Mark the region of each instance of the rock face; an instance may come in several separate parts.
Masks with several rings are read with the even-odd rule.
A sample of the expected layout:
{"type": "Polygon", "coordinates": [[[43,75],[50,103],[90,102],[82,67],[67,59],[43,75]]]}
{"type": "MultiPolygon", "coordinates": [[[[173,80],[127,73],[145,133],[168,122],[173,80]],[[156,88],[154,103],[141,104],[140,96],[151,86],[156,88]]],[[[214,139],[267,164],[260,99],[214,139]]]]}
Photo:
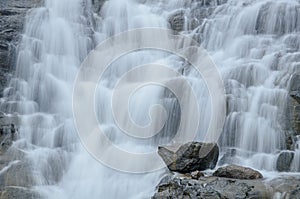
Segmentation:
{"type": "Polygon", "coordinates": [[[236,180],[223,178],[211,177],[202,177],[198,180],[191,179],[182,177],[177,177],[169,175],[163,178],[157,187],[157,191],[151,199],[177,198],[182,198],[186,199],[190,198],[192,199],[196,198],[211,199],[217,199],[238,198],[242,199],[251,198],[271,198],[266,186],[262,182],[258,180],[236,180]]]}
{"type": "Polygon", "coordinates": [[[229,165],[231,166],[227,166],[219,168],[213,174],[213,176],[229,178],[238,179],[258,179],[263,178],[262,174],[250,168],[238,166],[236,165],[229,165]]]}
{"type": "Polygon", "coordinates": [[[26,13],[29,9],[38,5],[43,1],[41,0],[1,0],[0,5],[0,87],[1,95],[15,63],[16,57],[16,49],[17,43],[20,38],[20,33],[22,32],[26,13]]]}
{"type": "Polygon", "coordinates": [[[168,167],[172,171],[176,171],[182,173],[186,173],[196,171],[200,171],[208,169],[213,169],[216,165],[218,160],[219,154],[219,149],[218,145],[214,143],[209,143],[191,142],[183,145],[179,147],[179,149],[175,152],[164,147],[158,147],[158,153],[162,158],[168,167]]]}
{"type": "Polygon", "coordinates": [[[286,107],[285,118],[283,123],[285,126],[286,148],[288,150],[294,150],[296,146],[297,136],[300,135],[300,83],[300,73],[295,73],[290,78],[288,91],[289,91],[286,101],[286,107]]]}

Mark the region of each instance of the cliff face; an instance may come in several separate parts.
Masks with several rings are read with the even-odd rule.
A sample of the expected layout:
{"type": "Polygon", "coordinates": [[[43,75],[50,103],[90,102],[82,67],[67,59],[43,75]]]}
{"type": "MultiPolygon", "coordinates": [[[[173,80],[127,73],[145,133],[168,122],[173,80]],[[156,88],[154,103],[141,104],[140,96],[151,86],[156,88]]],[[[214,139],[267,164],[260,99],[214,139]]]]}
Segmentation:
{"type": "Polygon", "coordinates": [[[30,9],[39,5],[43,0],[1,0],[0,5],[0,87],[1,95],[4,88],[13,70],[14,65],[16,61],[16,52],[18,40],[20,39],[20,33],[22,32],[25,20],[26,12],[30,9]]]}

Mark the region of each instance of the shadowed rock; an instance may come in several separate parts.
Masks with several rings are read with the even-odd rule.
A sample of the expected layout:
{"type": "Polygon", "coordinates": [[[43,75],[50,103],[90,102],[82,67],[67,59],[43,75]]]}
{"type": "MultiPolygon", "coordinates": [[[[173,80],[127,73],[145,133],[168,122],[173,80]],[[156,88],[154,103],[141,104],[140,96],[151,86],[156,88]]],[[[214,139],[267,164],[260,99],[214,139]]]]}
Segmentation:
{"type": "Polygon", "coordinates": [[[238,179],[258,179],[263,178],[262,174],[259,172],[250,168],[234,165],[229,165],[231,166],[227,166],[219,168],[218,170],[213,173],[213,176],[229,178],[238,179]]]}
{"type": "Polygon", "coordinates": [[[284,171],[290,171],[290,167],[294,158],[294,152],[290,151],[283,151],[283,153],[282,151],[278,157],[276,165],[276,169],[281,172],[284,171]]]}
{"type": "Polygon", "coordinates": [[[158,149],[158,153],[162,158],[170,170],[182,173],[186,173],[196,171],[202,171],[208,169],[213,169],[216,165],[218,160],[219,154],[219,147],[214,143],[189,142],[189,143],[183,145],[179,147],[179,149],[175,152],[164,147],[160,146],[158,149]]]}

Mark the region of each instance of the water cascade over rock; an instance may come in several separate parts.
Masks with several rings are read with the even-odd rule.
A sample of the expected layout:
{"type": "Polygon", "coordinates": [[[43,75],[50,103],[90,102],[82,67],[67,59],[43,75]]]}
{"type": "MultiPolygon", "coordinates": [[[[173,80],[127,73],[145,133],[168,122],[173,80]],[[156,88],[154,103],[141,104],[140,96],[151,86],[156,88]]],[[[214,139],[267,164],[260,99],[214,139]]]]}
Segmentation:
{"type": "MultiPolygon", "coordinates": [[[[57,199],[108,198],[157,198],[185,196],[184,191],[188,190],[191,198],[199,197],[226,198],[275,197],[279,198],[289,194],[290,198],[299,196],[299,188],[295,185],[300,182],[298,175],[282,177],[280,171],[300,172],[300,80],[300,2],[296,0],[277,1],[265,0],[171,0],[167,1],[139,0],[46,0],[26,13],[24,30],[18,43],[15,63],[15,72],[4,90],[0,105],[0,109],[5,115],[16,119],[18,138],[10,141],[9,146],[1,156],[1,160],[5,160],[5,165],[1,165],[0,182],[3,187],[0,191],[0,198],[49,198],[57,199]],[[220,148],[219,166],[226,164],[235,164],[259,170],[265,178],[251,181],[218,177],[205,178],[200,173],[193,177],[169,175],[160,182],[156,191],[156,186],[168,169],[142,174],[133,174],[120,172],[102,165],[90,155],[82,145],[77,135],[72,110],[72,95],[74,83],[79,67],[89,53],[95,46],[109,37],[128,30],[145,27],[172,28],[175,34],[186,34],[201,43],[217,66],[223,78],[226,92],[227,110],[226,121],[220,139],[215,140],[220,148]],[[290,186],[281,187],[281,183],[293,182],[290,186]]],[[[209,92],[202,78],[182,59],[170,53],[153,50],[144,50],[130,53],[116,60],[105,73],[103,81],[99,83],[96,96],[99,101],[96,112],[99,120],[108,137],[115,145],[129,152],[145,153],[157,150],[158,146],[169,142],[178,128],[180,119],[180,107],[175,95],[160,87],[150,87],[135,93],[129,105],[132,118],[140,125],[147,125],[151,119],[158,124],[162,118],[159,116],[149,119],[148,114],[152,104],[161,104],[165,106],[169,116],[160,134],[149,140],[139,140],[126,135],[115,125],[109,104],[113,93],[113,88],[123,74],[136,66],[148,63],[158,63],[167,65],[181,73],[191,84],[195,91],[201,112],[199,129],[195,138],[196,142],[202,142],[208,127],[211,111],[209,92]]],[[[1,44],[0,61],[3,53],[7,53],[8,44],[1,44]]],[[[0,6],[1,17],[13,12],[3,10],[0,6]]],[[[193,113],[184,120],[194,120],[193,113]]],[[[124,162],[134,167],[133,162],[124,162]]],[[[148,164],[140,161],[139,166],[148,164]]],[[[216,162],[209,168],[214,169],[216,162]]],[[[188,131],[187,125],[183,127],[188,131]]]]}

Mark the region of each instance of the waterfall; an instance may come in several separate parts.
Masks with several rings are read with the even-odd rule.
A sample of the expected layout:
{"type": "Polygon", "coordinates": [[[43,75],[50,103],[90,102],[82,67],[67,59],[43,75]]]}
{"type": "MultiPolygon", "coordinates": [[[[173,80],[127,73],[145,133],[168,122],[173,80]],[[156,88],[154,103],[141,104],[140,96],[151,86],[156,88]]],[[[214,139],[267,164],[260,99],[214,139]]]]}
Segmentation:
{"type": "MultiPolygon", "coordinates": [[[[135,0],[107,0],[98,13],[93,13],[92,4],[89,0],[45,0],[43,7],[33,9],[26,15],[26,23],[18,49],[16,72],[5,91],[0,106],[1,111],[10,114],[18,113],[20,138],[12,146],[25,153],[26,161],[31,162],[35,188],[46,198],[148,198],[154,193],[155,187],[164,173],[165,169],[143,174],[132,174],[119,172],[101,164],[89,154],[81,144],[77,135],[72,114],[72,95],[74,83],[79,67],[89,53],[95,46],[111,36],[130,29],[149,27],[170,28],[170,16],[176,13],[183,16],[182,34],[195,38],[208,52],[220,71],[226,87],[227,107],[227,115],[223,133],[219,141],[224,157],[225,164],[235,163],[266,171],[275,171],[278,152],[287,149],[286,143],[288,128],[286,115],[289,81],[292,74],[299,71],[300,29],[300,3],[296,0],[279,1],[263,0],[194,1],[176,0],[169,1],[135,0]]],[[[124,73],[136,66],[148,63],[158,63],[169,65],[174,69],[180,71],[185,63],[182,59],[169,53],[149,50],[131,53],[114,62],[105,73],[103,82],[99,83],[97,94],[98,101],[97,114],[109,138],[122,149],[134,152],[155,151],[159,144],[167,142],[177,128],[180,113],[175,96],[162,88],[153,86],[137,92],[130,103],[133,119],[141,125],[147,124],[149,120],[147,113],[152,104],[161,103],[175,116],[167,118],[167,123],[161,132],[163,136],[149,141],[130,139],[115,126],[108,103],[114,86],[124,73]]],[[[196,139],[202,141],[211,115],[207,88],[200,76],[191,69],[184,72],[185,78],[189,80],[195,89],[201,112],[200,126],[196,139]]],[[[299,140],[292,165],[292,171],[299,171],[299,140]]],[[[188,119],[192,120],[194,115],[190,115],[188,119]]]]}
{"type": "Polygon", "coordinates": [[[275,170],[277,154],[281,149],[286,149],[285,138],[286,132],[288,131],[285,116],[285,112],[287,104],[289,78],[294,72],[298,72],[299,68],[295,66],[299,63],[299,37],[296,32],[299,32],[299,1],[229,1],[228,3],[218,7],[213,14],[197,31],[202,32],[203,44],[209,51],[219,67],[224,77],[225,81],[228,99],[228,115],[224,130],[223,138],[221,142],[223,146],[236,148],[236,157],[231,160],[231,163],[235,163],[247,165],[255,168],[269,170],[275,170]]]}

